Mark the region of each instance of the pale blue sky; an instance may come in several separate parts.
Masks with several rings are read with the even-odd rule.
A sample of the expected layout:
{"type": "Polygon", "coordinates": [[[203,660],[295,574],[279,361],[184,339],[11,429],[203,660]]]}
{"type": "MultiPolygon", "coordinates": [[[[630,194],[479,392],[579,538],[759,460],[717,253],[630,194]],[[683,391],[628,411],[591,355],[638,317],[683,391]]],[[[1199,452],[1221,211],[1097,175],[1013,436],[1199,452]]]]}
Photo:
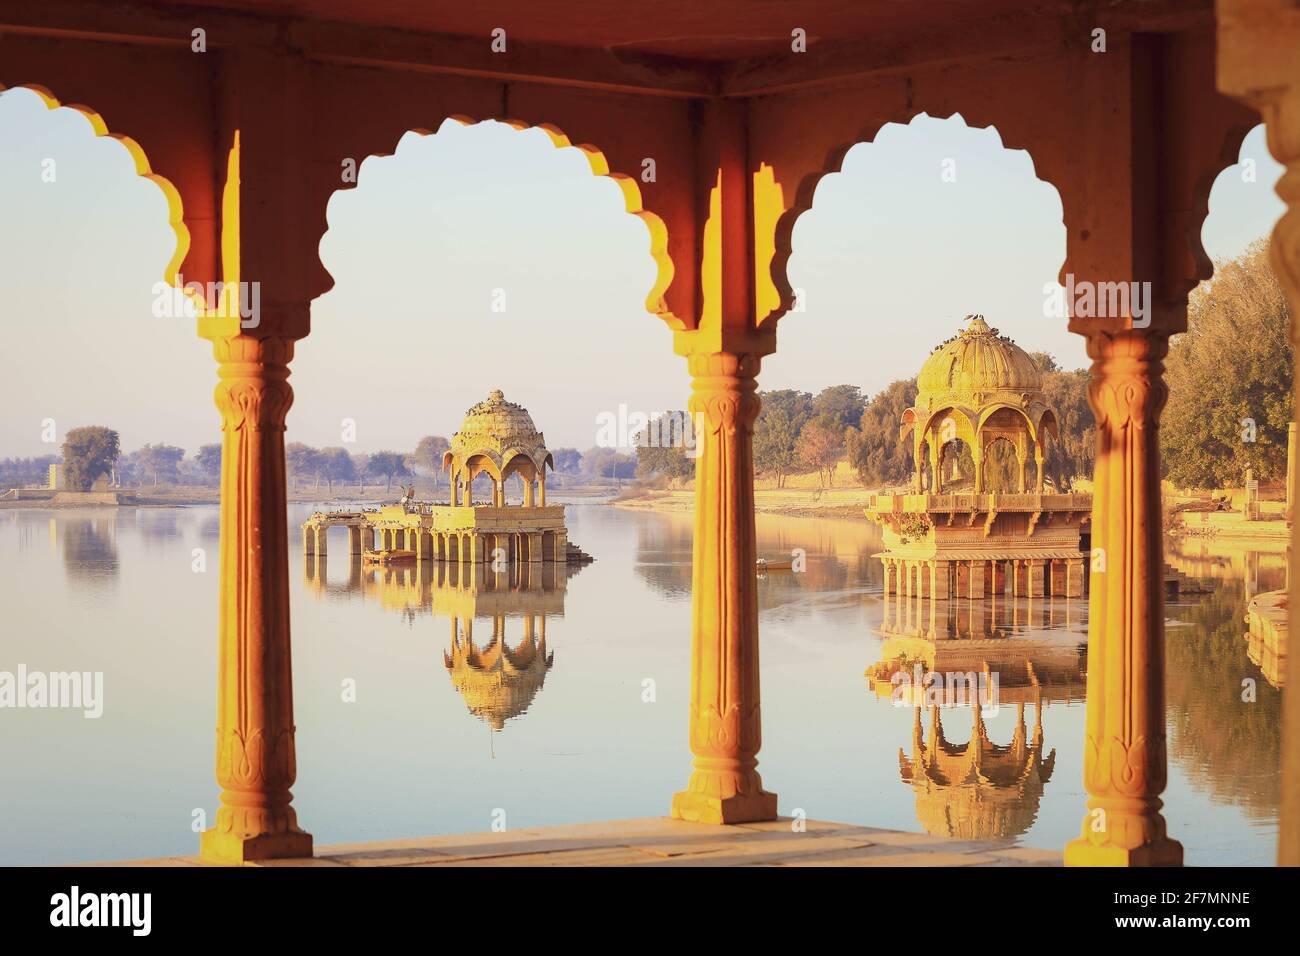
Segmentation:
{"type": "MultiPolygon", "coordinates": [[[[614,183],[594,177],[576,149],[556,150],[544,134],[487,123],[469,127],[447,122],[433,137],[405,136],[393,157],[366,159],[356,188],[334,194],[320,253],[337,286],[313,305],[313,333],[297,347],[288,438],[318,445],[339,445],[342,419],[357,421],[356,450],[410,449],[422,434],[452,434],[466,409],[496,387],[529,407],[552,447],[594,445],[598,412],[682,407],[690,390],[683,360],[672,353],[670,333],[642,304],[655,274],[645,226],[627,214],[614,183]],[[505,291],[505,312],[491,311],[495,289],[505,291]]],[[[1029,350],[1052,350],[1066,366],[1085,364],[1082,341],[1043,315],[1043,285],[1056,277],[1065,253],[1060,201],[1054,188],[1037,180],[1028,153],[1004,150],[996,131],[922,116],[906,126],[892,124],[849,152],[842,174],[823,179],[812,209],[796,225],[789,280],[805,291],[807,310],[781,320],[778,354],[765,360],[760,386],[807,389],[848,382],[871,392],[914,372],[934,344],[952,334],[963,314],[978,311],[1029,350]]],[[[7,360],[0,382],[0,457],[56,452],[65,429],[91,423],[117,427],[126,450],[160,440],[188,448],[219,439],[212,352],[186,320],[153,318],[152,290],[173,247],[160,192],[136,175],[122,146],[92,135],[83,118],[66,109],[49,112],[33,94],[20,90],[0,94],[0,291],[7,360]],[[58,444],[41,444],[42,419],[57,422],[58,444]],[[45,159],[55,159],[55,182],[41,181],[45,159]]],[[[1217,180],[1203,237],[1213,259],[1231,258],[1270,229],[1283,207],[1272,190],[1279,173],[1256,129],[1241,152],[1258,163],[1254,183],[1232,166],[1217,180]]]]}

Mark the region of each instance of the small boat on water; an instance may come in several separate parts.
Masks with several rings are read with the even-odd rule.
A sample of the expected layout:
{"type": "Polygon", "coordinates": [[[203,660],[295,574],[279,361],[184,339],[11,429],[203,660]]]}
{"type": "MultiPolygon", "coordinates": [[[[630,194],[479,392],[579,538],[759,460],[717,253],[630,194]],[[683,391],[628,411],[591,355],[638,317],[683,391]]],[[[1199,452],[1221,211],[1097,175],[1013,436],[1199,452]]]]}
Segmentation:
{"type": "Polygon", "coordinates": [[[764,558],[758,558],[756,562],[756,572],[763,573],[773,571],[793,571],[793,563],[791,560],[781,561],[770,561],[764,558]]]}
{"type": "Polygon", "coordinates": [[[363,563],[384,565],[411,562],[415,561],[417,556],[415,550],[392,549],[377,551],[367,551],[363,553],[363,563]]]}

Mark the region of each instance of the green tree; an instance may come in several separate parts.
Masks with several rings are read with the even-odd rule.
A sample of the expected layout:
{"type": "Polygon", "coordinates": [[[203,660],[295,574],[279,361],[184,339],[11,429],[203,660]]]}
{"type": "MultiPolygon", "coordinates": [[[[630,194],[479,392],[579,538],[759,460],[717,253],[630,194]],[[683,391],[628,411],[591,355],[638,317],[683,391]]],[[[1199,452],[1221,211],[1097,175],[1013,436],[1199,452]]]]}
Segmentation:
{"type": "Polygon", "coordinates": [[[221,470],[222,446],[219,442],[201,446],[195,456],[195,465],[200,474],[209,480],[219,480],[221,470]]]}
{"type": "Polygon", "coordinates": [[[436,490],[438,484],[438,477],[442,469],[443,455],[450,447],[449,442],[444,436],[431,436],[423,437],[418,443],[414,452],[410,457],[411,463],[418,471],[430,478],[436,490]]]}
{"type": "Polygon", "coordinates": [[[800,431],[796,446],[799,459],[811,469],[816,470],[823,487],[833,484],[833,477],[836,464],[844,455],[845,437],[835,418],[819,417],[806,422],[800,431]]]}
{"type": "Polygon", "coordinates": [[[287,445],[285,449],[286,465],[289,479],[292,482],[307,478],[316,477],[318,486],[320,473],[320,454],[318,450],[300,442],[295,442],[287,445]]]}
{"type": "Polygon", "coordinates": [[[554,468],[557,473],[577,475],[581,472],[582,453],[574,448],[561,448],[553,451],[554,468]]]}
{"type": "Polygon", "coordinates": [[[836,385],[824,389],[816,395],[812,402],[812,413],[814,417],[821,418],[834,422],[842,434],[844,428],[859,428],[867,402],[859,387],[852,385],[836,385]]]}
{"type": "Polygon", "coordinates": [[[1056,412],[1060,440],[1045,438],[1044,476],[1059,490],[1068,490],[1076,479],[1081,477],[1092,478],[1096,445],[1096,421],[1088,401],[1089,372],[1085,368],[1072,371],[1055,371],[1045,374],[1043,384],[1046,401],[1056,412]]]}
{"type": "Polygon", "coordinates": [[[636,449],[636,475],[643,477],[659,475],[672,480],[687,480],[694,477],[696,440],[693,417],[684,411],[671,411],[655,417],[647,427],[632,438],[636,449]]]}
{"type": "Polygon", "coordinates": [[[592,477],[614,478],[620,480],[633,477],[636,470],[637,459],[631,455],[618,452],[614,448],[594,447],[582,455],[582,467],[585,474],[592,477]]]}
{"type": "Polygon", "coordinates": [[[152,484],[157,485],[161,477],[170,481],[175,479],[178,465],[184,459],[184,449],[164,444],[145,444],[139,451],[139,463],[151,477],[152,484]]]}
{"type": "Polygon", "coordinates": [[[120,440],[117,432],[104,426],[87,426],[72,429],[67,432],[63,446],[64,477],[67,488],[76,491],[88,491],[92,485],[101,475],[110,474],[120,455],[120,440]]]}
{"type": "Polygon", "coordinates": [[[1167,477],[1181,487],[1208,488],[1239,485],[1248,467],[1262,481],[1280,480],[1285,474],[1288,424],[1292,418],[1293,350],[1289,334],[1290,310],[1282,289],[1269,267],[1267,241],[1259,240],[1235,261],[1219,264],[1213,279],[1199,287],[1189,298],[1188,330],[1172,340],[1165,369],[1170,395],[1162,419],[1160,433],[1162,459],[1167,477]]]}
{"type": "Polygon", "coordinates": [[[358,491],[364,495],[365,479],[368,472],[370,458],[368,454],[358,452],[350,454],[353,463],[354,471],[358,484],[358,491]]]}
{"type": "Polygon", "coordinates": [[[1043,374],[1062,371],[1061,367],[1054,356],[1050,353],[1045,351],[1028,352],[1030,358],[1043,374]]]}
{"type": "Polygon", "coordinates": [[[331,494],[334,481],[346,482],[355,480],[357,476],[356,467],[352,457],[346,450],[340,447],[332,447],[319,450],[319,463],[321,471],[326,480],[331,494]]]}
{"type": "Polygon", "coordinates": [[[753,443],[754,468],[757,474],[775,476],[778,487],[782,487],[786,476],[796,471],[801,463],[795,447],[800,431],[813,414],[812,397],[809,393],[788,389],[760,392],[761,408],[755,424],[753,443]]]}
{"type": "Polygon", "coordinates": [[[903,413],[915,403],[917,392],[916,378],[894,381],[869,401],[861,419],[860,428],[846,433],[846,449],[848,458],[864,486],[882,486],[904,482],[912,475],[912,439],[899,437],[903,413]]]}
{"type": "Polygon", "coordinates": [[[386,490],[391,491],[391,484],[394,477],[404,477],[410,474],[405,458],[401,453],[390,451],[380,451],[371,455],[367,464],[367,474],[384,477],[386,481],[386,490]]]}

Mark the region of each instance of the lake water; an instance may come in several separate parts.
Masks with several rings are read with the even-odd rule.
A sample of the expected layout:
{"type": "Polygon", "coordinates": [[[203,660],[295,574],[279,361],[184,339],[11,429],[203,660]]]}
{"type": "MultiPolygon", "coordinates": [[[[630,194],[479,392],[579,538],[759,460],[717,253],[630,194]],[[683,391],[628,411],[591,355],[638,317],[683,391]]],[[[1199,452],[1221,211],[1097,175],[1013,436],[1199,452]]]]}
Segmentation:
{"type": "MultiPolygon", "coordinates": [[[[446,573],[365,570],[350,565],[341,528],[330,534],[334,555],[321,569],[299,553],[297,526],[313,507],[291,507],[290,563],[298,764],[295,800],[300,822],[319,844],[485,830],[503,813],[510,828],[663,814],[689,774],[690,518],[577,503],[568,507],[569,537],[597,560],[568,578],[455,580],[446,573]],[[477,656],[454,653],[452,625],[470,618],[477,656]],[[494,630],[505,635],[504,675],[492,672],[494,630]]],[[[759,768],[782,813],[907,830],[1004,837],[1029,846],[1058,848],[1078,833],[1084,810],[1082,779],[1085,602],[1060,598],[983,603],[957,613],[882,601],[879,533],[865,521],[758,516],[760,555],[786,559],[795,547],[807,552],[807,571],[760,579],[764,737],[759,768]],[[943,709],[940,752],[929,756],[932,712],[892,703],[887,674],[920,660],[940,671],[989,668],[1001,677],[998,709],[980,708],[985,735],[979,772],[972,772],[973,707],[943,709]]],[[[218,523],[216,507],[0,511],[0,671],[103,671],[105,712],[96,720],[70,710],[1,710],[0,863],[54,863],[194,853],[196,815],[214,816],[218,790],[213,779],[218,523]]],[[[1214,589],[1168,606],[1169,829],[1193,864],[1272,864],[1278,807],[1279,695],[1248,659],[1243,620],[1247,593],[1284,586],[1283,557],[1222,551],[1195,542],[1170,560],[1214,589]],[[1258,682],[1257,701],[1241,702],[1244,678],[1258,682]]]]}

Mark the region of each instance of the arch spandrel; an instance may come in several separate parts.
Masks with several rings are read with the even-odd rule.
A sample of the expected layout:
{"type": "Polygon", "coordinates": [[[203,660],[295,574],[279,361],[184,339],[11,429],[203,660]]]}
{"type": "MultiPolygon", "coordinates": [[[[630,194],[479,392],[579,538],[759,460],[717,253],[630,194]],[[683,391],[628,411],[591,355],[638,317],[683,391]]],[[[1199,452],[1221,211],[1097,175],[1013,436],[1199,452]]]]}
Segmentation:
{"type": "Polygon", "coordinates": [[[136,175],[153,183],[161,192],[167,208],[168,224],[176,239],[176,246],[160,277],[167,285],[176,288],[180,285],[180,268],[190,251],[191,237],[189,228],[185,221],[181,193],[170,180],[154,171],[141,145],[133,137],[111,132],[101,114],[86,105],[62,103],[50,89],[37,84],[27,84],[9,88],[0,83],[0,96],[9,89],[26,90],[37,96],[49,110],[68,109],[82,116],[95,137],[104,137],[114,140],[125,149],[133,164],[136,175]]]}

